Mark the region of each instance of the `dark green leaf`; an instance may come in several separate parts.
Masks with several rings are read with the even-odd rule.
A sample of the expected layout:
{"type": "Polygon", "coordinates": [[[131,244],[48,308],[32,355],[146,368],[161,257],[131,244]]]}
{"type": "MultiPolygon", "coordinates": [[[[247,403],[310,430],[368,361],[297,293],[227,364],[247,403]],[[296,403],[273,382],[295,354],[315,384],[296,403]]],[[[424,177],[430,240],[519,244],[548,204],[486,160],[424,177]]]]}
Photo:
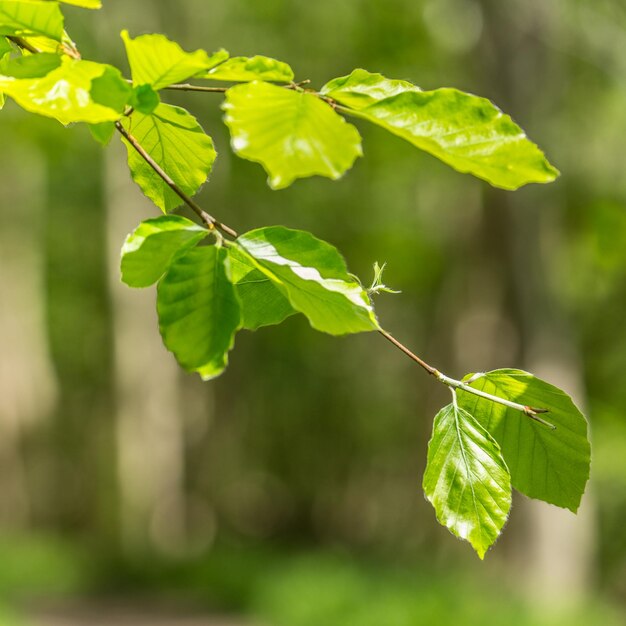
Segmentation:
{"type": "Polygon", "coordinates": [[[169,268],[174,258],[182,254],[199,243],[209,233],[206,229],[183,217],[171,215],[143,221],[135,231],[128,236],[122,249],[121,271],[122,281],[131,287],[140,288],[149,286],[157,282],[169,268]]]}
{"type": "Polygon", "coordinates": [[[240,156],[249,160],[261,163],[268,173],[270,186],[275,189],[285,188],[298,178],[320,175],[335,179],[341,177],[362,153],[360,136],[355,127],[349,124],[328,105],[314,95],[280,87],[264,82],[252,82],[229,89],[223,107],[226,112],[225,121],[231,132],[233,150],[240,156]]]}
{"type": "Polygon", "coordinates": [[[315,329],[335,335],[372,331],[379,328],[369,297],[362,287],[348,272],[344,260],[335,248],[305,232],[274,226],[251,231],[239,237],[237,242],[261,272],[267,276],[287,298],[294,309],[304,314],[315,329]]]}
{"type": "Polygon", "coordinates": [[[158,286],[157,306],[161,334],[165,345],[175,356],[182,367],[190,371],[199,373],[205,381],[220,375],[227,366],[229,350],[233,347],[235,334],[240,326],[240,306],[236,296],[235,289],[228,277],[225,265],[226,251],[215,246],[196,247],[175,260],[158,286]]]}
{"type": "Polygon", "coordinates": [[[510,475],[497,443],[469,412],[452,404],[443,408],[435,417],[432,437],[429,443],[427,465],[423,481],[425,495],[435,508],[438,521],[457,536],[470,542],[481,559],[499,535],[507,519],[511,504],[511,490],[510,475]]]}
{"type": "MultiPolygon", "coordinates": [[[[195,118],[184,109],[161,103],[150,116],[137,111],[122,120],[123,125],[138,141],[147,152],[188,196],[195,194],[206,180],[212,168],[216,155],[211,138],[207,136],[195,118]]],[[[147,197],[166,213],[181,205],[182,201],[154,171],[136,151],[132,146],[125,141],[128,151],[128,160],[133,178],[147,197]]]]}
{"type": "Polygon", "coordinates": [[[92,136],[99,143],[104,146],[107,146],[110,142],[115,132],[115,124],[112,122],[104,122],[97,124],[89,124],[89,128],[92,136]]]}
{"type": "Polygon", "coordinates": [[[279,324],[288,317],[296,313],[289,301],[272,279],[262,272],[248,255],[237,246],[229,246],[228,250],[229,256],[231,278],[236,288],[237,294],[241,304],[243,327],[249,330],[255,330],[263,326],[279,324]]]}
{"type": "Polygon", "coordinates": [[[522,129],[488,100],[453,89],[446,88],[430,91],[409,90],[394,80],[394,86],[385,85],[383,77],[359,70],[357,74],[332,81],[325,88],[325,92],[337,101],[354,109],[355,115],[379,125],[446,163],[458,171],[472,174],[487,181],[497,187],[513,190],[529,183],[546,183],[555,180],[559,173],[547,160],[539,148],[527,138],[522,129]],[[401,92],[386,98],[386,92],[395,90],[401,92]]]}
{"type": "Polygon", "coordinates": [[[137,111],[146,115],[153,113],[160,103],[160,99],[158,93],[149,85],[145,84],[135,87],[133,90],[130,102],[130,106],[137,111]]]}
{"type": "Polygon", "coordinates": [[[555,431],[531,419],[523,413],[475,396],[466,392],[459,391],[459,403],[470,412],[498,440],[511,473],[513,486],[524,494],[573,511],[577,510],[589,476],[590,458],[590,446],[587,436],[587,422],[569,396],[559,389],[523,371],[512,369],[501,369],[478,375],[465,377],[467,382],[472,379],[471,386],[486,392],[527,406],[549,409],[542,417],[555,426],[555,431]]]}
{"type": "Polygon", "coordinates": [[[61,63],[61,59],[58,55],[49,53],[42,53],[33,55],[14,57],[5,57],[0,64],[0,75],[13,78],[19,79],[42,78],[54,70],[60,67],[61,63]]]}
{"type": "Polygon", "coordinates": [[[62,41],[64,30],[64,20],[58,2],[31,0],[0,0],[0,35],[27,37],[32,36],[44,36],[58,41],[62,41]]]}
{"type": "Polygon", "coordinates": [[[180,82],[209,69],[228,58],[228,53],[222,49],[210,56],[203,50],[198,50],[190,53],[186,52],[176,43],[159,34],[150,34],[131,39],[127,31],[122,31],[121,35],[126,47],[134,85],[150,84],[156,91],[169,85],[180,82]]]}
{"type": "Polygon", "coordinates": [[[287,64],[265,56],[255,56],[250,58],[246,57],[234,57],[225,61],[207,72],[196,77],[230,82],[245,82],[258,80],[290,83],[294,77],[293,70],[287,64]]]}

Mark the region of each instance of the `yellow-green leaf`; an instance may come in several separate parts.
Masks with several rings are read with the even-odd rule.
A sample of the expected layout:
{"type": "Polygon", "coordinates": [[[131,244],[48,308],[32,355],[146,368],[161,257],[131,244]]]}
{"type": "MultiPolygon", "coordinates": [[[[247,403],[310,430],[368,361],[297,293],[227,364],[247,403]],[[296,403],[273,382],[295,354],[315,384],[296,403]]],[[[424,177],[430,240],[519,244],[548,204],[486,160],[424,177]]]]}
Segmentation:
{"type": "Polygon", "coordinates": [[[58,2],[35,0],[0,0],[0,35],[25,37],[34,36],[44,36],[60,42],[63,38],[64,28],[64,20],[58,2]]]}
{"type": "Polygon", "coordinates": [[[256,56],[252,57],[234,57],[223,62],[207,72],[196,76],[200,78],[231,82],[247,82],[257,80],[290,83],[294,78],[294,73],[290,66],[283,62],[264,56],[256,56]]]}
{"type": "Polygon", "coordinates": [[[147,34],[131,39],[127,31],[122,31],[121,35],[125,45],[130,66],[133,82],[135,86],[150,84],[156,91],[169,85],[180,82],[209,69],[228,58],[228,53],[222,49],[210,56],[203,50],[198,50],[194,52],[186,52],[176,43],[159,34],[147,34]]]}
{"type": "Polygon", "coordinates": [[[328,105],[312,94],[276,86],[265,82],[256,81],[228,89],[223,107],[226,112],[225,121],[230,130],[233,150],[240,156],[249,160],[261,163],[269,175],[269,185],[275,189],[281,189],[289,186],[295,179],[317,175],[338,179],[351,167],[356,159],[362,155],[361,138],[355,127],[349,124],[328,105]]]}
{"type": "MultiPolygon", "coordinates": [[[[184,109],[161,103],[157,107],[152,114],[147,115],[137,111],[122,120],[124,127],[187,195],[194,195],[206,180],[212,168],[216,155],[211,138],[207,136],[195,118],[184,109]]],[[[128,161],[132,176],[147,197],[165,212],[171,211],[183,202],[155,172],[128,142],[124,140],[128,151],[128,161]]]]}

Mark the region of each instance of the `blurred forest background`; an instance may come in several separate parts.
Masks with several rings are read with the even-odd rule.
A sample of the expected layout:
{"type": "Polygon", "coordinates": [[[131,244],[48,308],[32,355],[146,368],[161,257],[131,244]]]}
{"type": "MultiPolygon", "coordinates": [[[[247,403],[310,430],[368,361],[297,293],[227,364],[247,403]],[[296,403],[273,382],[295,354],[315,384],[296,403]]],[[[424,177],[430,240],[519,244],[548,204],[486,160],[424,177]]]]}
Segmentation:
{"type": "MultiPolygon", "coordinates": [[[[623,624],[626,610],[626,290],[626,4],[615,0],[207,0],[106,2],[99,13],[66,8],[67,26],[85,57],[126,66],[119,31],[165,33],[188,49],[225,47],[233,54],[265,54],[291,63],[299,80],[310,78],[316,87],[359,66],[429,88],[452,86],[491,98],[525,128],[564,174],[555,184],[506,193],[453,171],[382,130],[360,123],[367,155],[339,182],[310,178],[278,193],[269,190],[263,170],[230,154],[218,94],[162,94],[167,101],[189,107],[215,141],[221,156],[199,202],[240,231],[271,223],[306,229],[336,245],[366,283],[374,261],[387,262],[386,282],[403,294],[378,297],[377,306],[386,328],[450,375],[510,366],[531,370],[570,392],[590,417],[593,442],[592,480],[578,516],[517,496],[508,529],[484,563],[439,525],[420,488],[432,418],[448,394],[379,337],[367,335],[336,339],[313,332],[302,317],[255,333],[241,333],[226,375],[208,384],[182,373],[160,343],[154,309],[155,290],[133,291],[119,284],[119,250],[125,236],[142,218],[157,214],[130,180],[120,142],[103,152],[82,125],[68,129],[7,106],[0,117],[0,602],[0,624],[40,624],[21,612],[62,612],[75,603],[96,602],[98,619],[82,617],[76,624],[122,624],[122,620],[102,621],[113,606],[145,606],[160,616],[181,611],[233,614],[268,626],[413,626],[424,624],[623,624]]],[[[146,625],[184,623],[154,619],[146,625]]]]}

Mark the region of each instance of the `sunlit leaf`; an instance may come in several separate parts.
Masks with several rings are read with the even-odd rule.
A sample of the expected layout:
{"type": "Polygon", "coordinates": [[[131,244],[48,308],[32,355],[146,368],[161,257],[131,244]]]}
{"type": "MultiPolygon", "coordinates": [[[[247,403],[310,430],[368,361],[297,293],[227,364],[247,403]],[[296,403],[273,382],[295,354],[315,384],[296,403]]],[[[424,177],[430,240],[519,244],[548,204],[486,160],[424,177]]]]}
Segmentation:
{"type": "Polygon", "coordinates": [[[555,431],[517,411],[459,390],[459,403],[473,415],[494,437],[499,443],[511,473],[513,486],[524,494],[574,511],[578,509],[589,476],[590,462],[590,446],[587,436],[587,422],[569,396],[559,389],[523,371],[512,369],[501,369],[478,375],[474,380],[469,376],[471,386],[491,394],[525,405],[549,410],[542,418],[557,427],[555,431]]]}
{"type": "Polygon", "coordinates": [[[325,88],[326,93],[336,101],[354,109],[355,115],[379,125],[436,157],[460,172],[473,174],[497,187],[513,190],[529,183],[545,183],[553,181],[559,173],[547,160],[541,150],[527,138],[522,129],[488,100],[450,88],[439,89],[432,91],[406,90],[396,82],[396,87],[401,93],[387,97],[385,85],[378,76],[358,69],[356,74],[332,81],[325,88]],[[378,91],[374,87],[383,85],[378,91]],[[360,80],[362,87],[357,87],[360,80]]]}
{"type": "Polygon", "coordinates": [[[343,258],[333,246],[314,237],[310,233],[274,226],[248,232],[237,239],[237,243],[263,274],[269,278],[286,297],[294,309],[304,314],[315,329],[335,335],[372,331],[380,329],[366,291],[348,272],[343,258]]]}
{"type": "Polygon", "coordinates": [[[223,108],[226,112],[225,121],[230,130],[233,150],[240,156],[249,160],[261,163],[268,173],[270,186],[277,190],[289,186],[295,179],[317,175],[338,179],[351,167],[357,157],[362,155],[360,135],[354,126],[350,125],[329,106],[314,95],[269,84],[265,82],[254,82],[229,88],[223,108]]]}
{"type": "Polygon", "coordinates": [[[230,82],[244,82],[258,80],[290,83],[293,79],[294,73],[290,66],[283,62],[264,56],[256,56],[252,57],[234,57],[222,63],[207,72],[196,77],[230,82]]]}
{"type": "MultiPolygon", "coordinates": [[[[57,68],[42,76],[43,69],[37,65],[39,57],[44,54],[23,58],[34,59],[30,68],[36,76],[23,78],[0,75],[0,90],[12,98],[21,106],[28,111],[57,119],[64,124],[75,122],[97,123],[117,120],[123,112],[124,94],[129,92],[118,70],[110,66],[83,60],[74,60],[67,57],[62,58],[57,68]]],[[[54,55],[46,54],[44,59],[52,59],[54,55]]]]}
{"type": "Polygon", "coordinates": [[[190,371],[199,373],[205,381],[220,375],[227,365],[229,350],[233,347],[235,334],[240,326],[240,306],[233,286],[228,276],[225,264],[226,250],[214,246],[205,246],[195,248],[175,259],[158,286],[157,307],[161,334],[165,345],[175,356],[182,367],[190,371]]]}
{"type": "Polygon", "coordinates": [[[122,248],[121,271],[122,281],[131,287],[140,288],[149,286],[157,282],[168,269],[174,259],[196,245],[208,235],[208,230],[181,216],[169,215],[143,221],[127,238],[122,248]]]}
{"type": "Polygon", "coordinates": [[[150,84],[155,90],[161,89],[169,85],[180,82],[209,69],[228,58],[228,52],[221,50],[210,56],[203,50],[198,50],[190,53],[185,51],[176,43],[159,34],[150,34],[131,39],[127,31],[122,31],[121,35],[126,47],[134,85],[150,84]]]}
{"type": "Polygon", "coordinates": [[[60,0],[60,2],[77,6],[82,8],[93,9],[100,9],[102,6],[101,0],[60,0]]]}
{"type": "Polygon", "coordinates": [[[231,280],[235,285],[241,307],[243,327],[249,330],[255,330],[263,326],[278,324],[296,312],[285,295],[278,287],[275,282],[259,269],[249,255],[237,246],[229,246],[228,251],[229,256],[231,280]]]}
{"type": "Polygon", "coordinates": [[[432,437],[429,443],[427,465],[423,481],[425,495],[435,508],[438,521],[455,535],[470,542],[481,559],[499,535],[507,519],[511,504],[511,490],[510,475],[497,443],[469,412],[452,404],[443,408],[435,417],[432,437]]]}
{"type": "Polygon", "coordinates": [[[58,2],[35,0],[0,0],[0,35],[25,37],[41,35],[58,41],[62,40],[64,29],[64,20],[58,2]]]}
{"type": "Polygon", "coordinates": [[[362,69],[356,69],[350,75],[334,79],[329,82],[321,89],[321,93],[325,96],[332,98],[353,109],[359,110],[386,98],[406,92],[420,92],[420,88],[405,80],[399,80],[389,79],[378,73],[371,73],[362,69]]]}
{"type": "MultiPolygon", "coordinates": [[[[211,170],[216,154],[211,138],[207,136],[195,118],[184,109],[161,103],[150,116],[137,111],[122,120],[124,126],[155,161],[177,184],[188,195],[194,195],[206,180],[211,170]]],[[[154,171],[127,141],[128,160],[133,178],[147,197],[165,212],[171,211],[183,202],[154,171]]]]}

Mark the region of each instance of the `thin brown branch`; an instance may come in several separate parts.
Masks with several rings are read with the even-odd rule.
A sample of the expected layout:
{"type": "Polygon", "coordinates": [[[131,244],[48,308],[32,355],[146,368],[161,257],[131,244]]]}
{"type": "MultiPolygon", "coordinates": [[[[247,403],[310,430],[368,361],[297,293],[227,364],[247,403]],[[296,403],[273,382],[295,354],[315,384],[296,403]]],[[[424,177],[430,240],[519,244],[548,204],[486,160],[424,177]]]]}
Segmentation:
{"type": "Polygon", "coordinates": [[[209,229],[217,228],[224,233],[234,238],[238,237],[238,233],[228,226],[220,222],[205,211],[189,196],[179,187],[176,183],[159,165],[147,152],[141,145],[134,136],[125,129],[121,122],[117,121],[115,125],[118,131],[158,175],[198,216],[209,229]]]}
{"type": "Polygon", "coordinates": [[[27,41],[21,37],[13,36],[9,36],[8,39],[15,44],[20,48],[32,53],[32,54],[36,54],[41,52],[33,46],[27,41]]]}

